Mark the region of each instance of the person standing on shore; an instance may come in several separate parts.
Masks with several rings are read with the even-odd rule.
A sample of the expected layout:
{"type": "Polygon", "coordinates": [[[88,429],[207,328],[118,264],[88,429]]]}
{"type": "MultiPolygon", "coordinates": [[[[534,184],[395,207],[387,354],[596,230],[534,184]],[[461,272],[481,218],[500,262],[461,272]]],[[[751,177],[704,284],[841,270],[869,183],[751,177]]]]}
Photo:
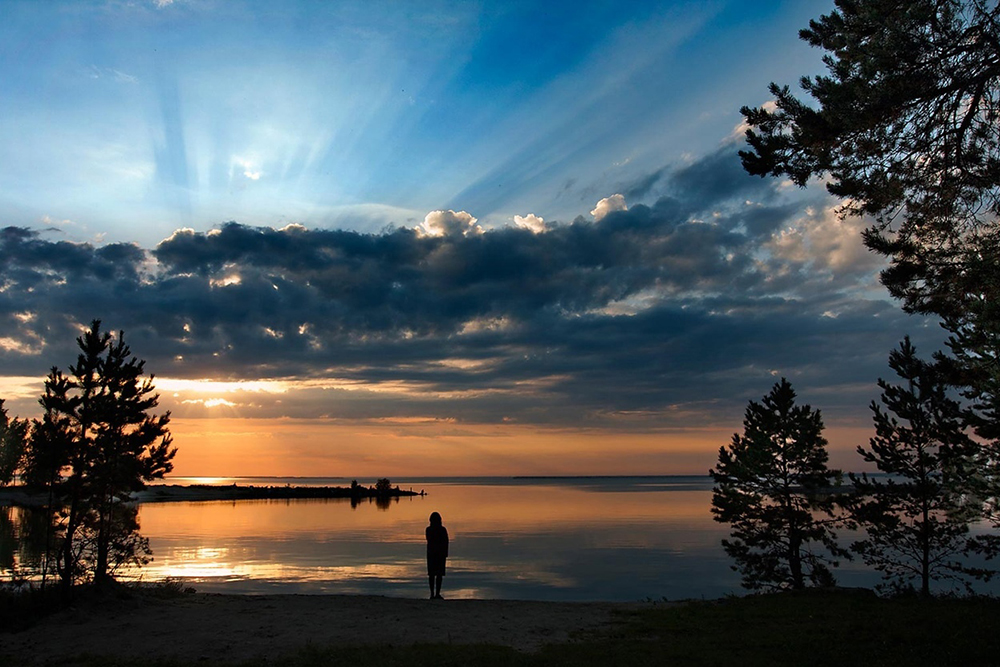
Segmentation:
{"type": "Polygon", "coordinates": [[[430,599],[443,599],[440,593],[448,555],[449,541],[447,529],[443,526],[441,515],[435,511],[430,516],[430,525],[426,528],[425,533],[427,544],[427,557],[428,575],[430,590],[430,599]]]}

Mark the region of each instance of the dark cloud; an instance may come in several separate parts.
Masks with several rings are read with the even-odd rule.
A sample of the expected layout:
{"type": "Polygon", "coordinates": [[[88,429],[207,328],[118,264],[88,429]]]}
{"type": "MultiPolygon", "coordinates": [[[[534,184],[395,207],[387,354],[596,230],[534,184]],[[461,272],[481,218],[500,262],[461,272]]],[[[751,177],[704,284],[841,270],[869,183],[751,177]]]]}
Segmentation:
{"type": "Polygon", "coordinates": [[[650,193],[655,185],[660,181],[667,169],[668,168],[664,167],[642,177],[622,188],[622,193],[627,201],[640,201],[646,198],[650,193]]]}
{"type": "Polygon", "coordinates": [[[773,192],[773,180],[767,180],[748,175],[743,169],[735,147],[727,144],[714,152],[688,165],[676,169],[670,173],[667,179],[667,191],[682,194],[686,200],[699,203],[701,209],[709,209],[723,202],[749,194],[759,197],[773,192]]]}
{"type": "Polygon", "coordinates": [[[655,202],[654,206],[663,216],[684,219],[694,216],[712,215],[717,223],[735,227],[739,225],[752,236],[767,236],[782,225],[789,217],[802,211],[803,202],[780,201],[774,179],[764,179],[748,175],[742,168],[736,144],[727,144],[691,163],[681,165],[669,164],[619,185],[617,189],[630,204],[643,202],[653,198],[655,202]]]}
{"type": "Polygon", "coordinates": [[[150,251],[126,243],[103,246],[47,241],[28,229],[6,228],[0,234],[0,355],[7,374],[43,374],[49,366],[71,363],[80,325],[100,317],[108,328],[126,330],[133,348],[158,376],[176,377],[337,379],[325,385],[309,385],[292,400],[269,394],[253,397],[255,415],[356,419],[407,417],[644,429],[734,420],[748,398],[759,398],[779,376],[788,376],[807,399],[813,393],[843,417],[864,412],[890,348],[908,331],[922,341],[928,354],[940,343],[940,334],[881,299],[871,300],[872,266],[808,255],[808,247],[776,247],[773,232],[803,213],[761,190],[761,182],[735,173],[719,152],[700,163],[656,177],[672,192],[650,205],[612,212],[597,223],[581,218],[537,234],[516,227],[430,237],[412,229],[390,229],[378,234],[328,230],[254,228],[231,222],[205,234],[182,229],[150,251]],[[753,191],[755,204],[737,201],[753,191]]]}

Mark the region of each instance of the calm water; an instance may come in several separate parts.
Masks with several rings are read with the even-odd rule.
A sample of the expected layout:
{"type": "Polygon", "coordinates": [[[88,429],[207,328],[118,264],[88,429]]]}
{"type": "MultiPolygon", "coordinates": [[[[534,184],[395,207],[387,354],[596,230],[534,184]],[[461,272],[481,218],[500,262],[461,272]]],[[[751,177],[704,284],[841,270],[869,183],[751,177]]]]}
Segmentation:
{"type": "MultiPolygon", "coordinates": [[[[402,498],[383,509],[365,501],[354,509],[348,500],[253,501],[143,504],[140,509],[142,533],[150,538],[155,560],[142,572],[145,579],[181,578],[203,592],[262,593],[367,593],[421,598],[427,593],[424,532],[430,512],[440,511],[452,540],[444,593],[451,597],[557,600],[623,600],[716,597],[740,591],[738,578],[719,544],[728,529],[710,519],[711,480],[706,477],[629,478],[521,479],[421,479],[393,481],[402,487],[427,491],[426,497],[402,498]]],[[[349,485],[349,479],[211,479],[212,483],[349,485]]],[[[869,575],[845,571],[840,578],[845,584],[872,583],[869,575]]],[[[172,483],[205,483],[205,479],[173,478],[172,483]]]]}
{"type": "MultiPolygon", "coordinates": [[[[441,512],[452,541],[444,592],[447,597],[555,600],[618,600],[712,598],[740,592],[739,579],[719,543],[729,528],[711,520],[711,480],[707,477],[632,477],[628,478],[495,478],[394,480],[400,487],[427,491],[427,496],[393,500],[386,508],[364,501],[353,509],[348,499],[147,503],[140,506],[141,533],[149,538],[155,560],[140,571],[143,580],[179,579],[203,592],[252,593],[362,593],[412,597],[426,596],[425,529],[431,511],[441,512]]],[[[349,478],[174,478],[169,483],[349,486],[349,478]]],[[[849,563],[836,574],[842,586],[873,586],[878,578],[856,563],[849,563]]],[[[6,548],[0,548],[0,579],[11,556],[6,548]]]]}

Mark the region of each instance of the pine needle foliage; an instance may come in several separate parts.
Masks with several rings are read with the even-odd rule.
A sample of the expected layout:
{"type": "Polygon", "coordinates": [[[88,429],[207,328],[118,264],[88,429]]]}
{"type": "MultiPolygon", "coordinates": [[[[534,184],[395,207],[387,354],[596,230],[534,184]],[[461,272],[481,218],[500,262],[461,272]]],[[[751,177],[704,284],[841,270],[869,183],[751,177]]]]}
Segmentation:
{"type": "Polygon", "coordinates": [[[801,589],[807,586],[828,586],[835,582],[831,568],[838,564],[838,559],[851,557],[835,540],[834,497],[830,492],[839,479],[839,473],[829,468],[821,414],[807,405],[797,406],[791,383],[782,378],[760,402],[750,401],[745,414],[743,435],[734,434],[730,446],[720,448],[718,466],[709,472],[714,480],[712,511],[715,520],[732,525],[731,537],[722,541],[724,549],[735,561],[734,569],[742,574],[742,585],[749,590],[801,589]]]}

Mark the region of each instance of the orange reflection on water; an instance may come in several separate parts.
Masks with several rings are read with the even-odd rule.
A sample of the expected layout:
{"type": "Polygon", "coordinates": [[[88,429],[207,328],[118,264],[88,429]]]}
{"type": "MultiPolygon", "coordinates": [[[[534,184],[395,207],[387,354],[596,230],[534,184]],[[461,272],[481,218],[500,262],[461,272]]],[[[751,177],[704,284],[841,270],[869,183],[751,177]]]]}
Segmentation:
{"type": "MultiPolygon", "coordinates": [[[[441,512],[452,539],[451,571],[552,588],[571,588],[579,584],[577,575],[561,571],[546,560],[546,545],[569,534],[587,549],[657,549],[673,551],[718,544],[718,535],[704,530],[709,514],[710,491],[703,489],[643,491],[595,491],[570,485],[513,484],[507,485],[426,484],[426,497],[403,498],[382,512],[366,501],[353,509],[347,499],[149,503],[140,506],[141,531],[150,541],[156,559],[141,572],[144,579],[185,578],[197,581],[263,580],[320,584],[310,590],[349,592],[365,590],[364,581],[420,583],[424,576],[424,531],[430,511],[441,512]],[[473,544],[489,544],[484,551],[473,550],[473,544]]],[[[468,585],[455,596],[483,595],[490,591],[468,585]]]]}
{"type": "Polygon", "coordinates": [[[503,485],[428,485],[427,497],[404,497],[391,504],[388,511],[376,512],[374,504],[364,502],[353,510],[348,499],[322,499],[149,503],[141,505],[140,516],[143,533],[150,536],[199,535],[222,537],[330,534],[358,531],[383,535],[394,540],[423,541],[423,527],[431,510],[440,512],[453,535],[469,532],[530,533],[574,525],[614,525],[626,518],[631,522],[649,522],[666,525],[703,524],[709,514],[710,492],[701,489],[645,492],[595,492],[569,486],[503,485]]]}

